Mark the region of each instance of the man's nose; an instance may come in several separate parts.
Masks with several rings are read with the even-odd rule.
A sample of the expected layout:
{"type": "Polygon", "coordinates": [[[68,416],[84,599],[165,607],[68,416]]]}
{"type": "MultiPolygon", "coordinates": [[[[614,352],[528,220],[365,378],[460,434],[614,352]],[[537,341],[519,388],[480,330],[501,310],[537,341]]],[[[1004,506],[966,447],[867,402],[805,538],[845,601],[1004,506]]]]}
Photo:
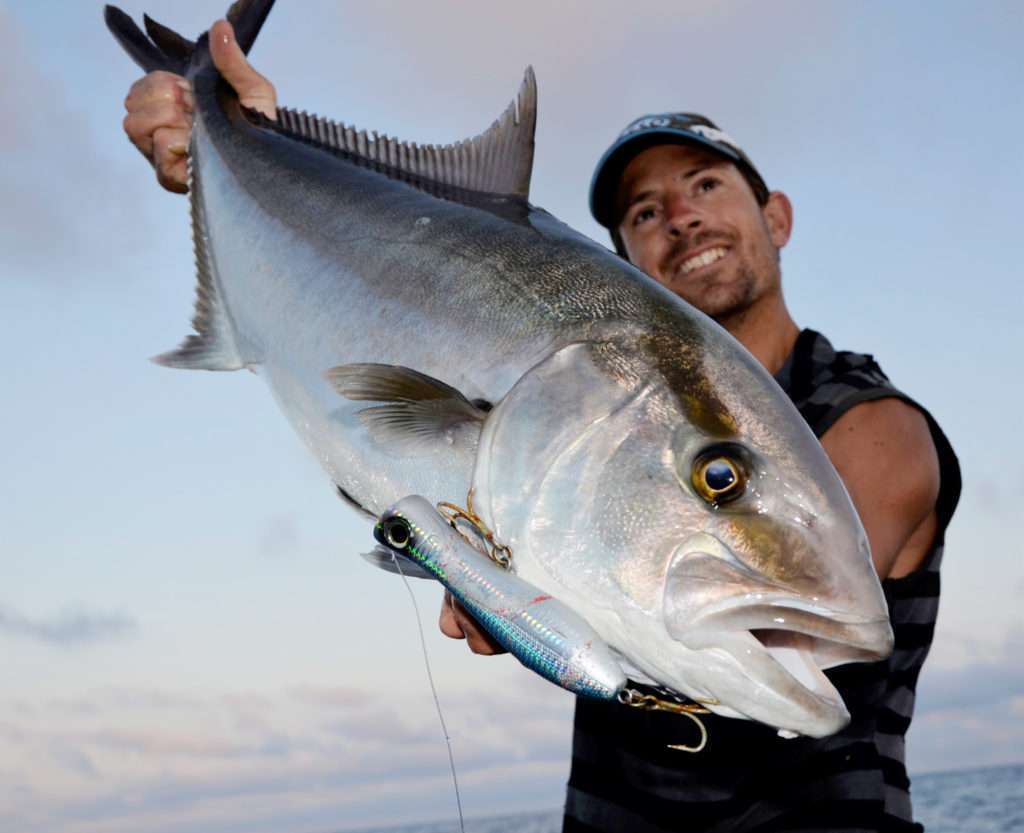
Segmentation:
{"type": "Polygon", "coordinates": [[[672,236],[678,237],[699,229],[702,223],[702,217],[692,200],[687,199],[685,195],[679,194],[668,195],[665,210],[665,223],[667,232],[672,236]]]}

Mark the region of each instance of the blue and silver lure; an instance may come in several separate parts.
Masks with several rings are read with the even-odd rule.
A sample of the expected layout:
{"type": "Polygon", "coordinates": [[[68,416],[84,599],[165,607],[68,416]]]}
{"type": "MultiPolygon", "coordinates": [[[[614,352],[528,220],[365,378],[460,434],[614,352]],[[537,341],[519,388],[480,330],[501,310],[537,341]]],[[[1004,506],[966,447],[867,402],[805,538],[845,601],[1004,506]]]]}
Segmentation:
{"type": "Polygon", "coordinates": [[[611,650],[584,619],[562,603],[498,565],[464,538],[438,510],[424,498],[414,494],[401,500],[381,515],[373,533],[380,546],[368,556],[379,562],[399,557],[417,566],[425,574],[440,581],[492,637],[531,670],[573,693],[604,699],[615,699],[626,686],[626,677],[611,650]]]}

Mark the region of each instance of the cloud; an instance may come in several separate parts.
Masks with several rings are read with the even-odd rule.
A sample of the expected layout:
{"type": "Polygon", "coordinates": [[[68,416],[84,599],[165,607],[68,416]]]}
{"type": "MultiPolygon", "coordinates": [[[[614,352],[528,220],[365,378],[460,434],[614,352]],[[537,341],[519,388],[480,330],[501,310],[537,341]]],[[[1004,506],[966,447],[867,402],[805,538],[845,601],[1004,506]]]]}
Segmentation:
{"type": "Polygon", "coordinates": [[[76,89],[87,77],[84,73],[63,80],[53,66],[44,64],[45,51],[33,42],[14,14],[0,7],[0,109],[8,115],[0,132],[0,152],[8,162],[0,167],[0,191],[5,195],[0,210],[0,274],[4,279],[38,280],[41,276],[72,276],[91,268],[103,274],[109,271],[112,248],[123,254],[138,249],[144,238],[144,187],[155,190],[139,172],[116,164],[92,129],[84,109],[72,102],[90,102],[97,90],[76,89]]]}
{"type": "Polygon", "coordinates": [[[33,619],[7,606],[0,606],[0,633],[62,647],[69,647],[121,638],[137,630],[137,622],[122,615],[92,613],[84,611],[67,612],[50,619],[33,619]]]}
{"type": "Polygon", "coordinates": [[[1024,747],[1024,723],[1020,718],[1024,701],[1024,669],[1020,662],[1024,644],[1024,628],[1018,625],[1006,632],[1001,643],[985,659],[936,668],[926,666],[919,683],[915,716],[908,738],[908,768],[914,772],[994,765],[1020,761],[1024,747]]]}
{"type": "Polygon", "coordinates": [[[996,643],[985,658],[939,667],[926,665],[919,684],[916,713],[920,715],[930,712],[941,712],[951,709],[974,708],[1006,703],[1016,697],[1024,696],[1024,668],[1019,660],[1024,653],[1024,626],[1017,625],[1007,630],[1001,641],[996,643]]]}
{"type": "Polygon", "coordinates": [[[976,663],[957,669],[944,669],[927,674],[920,689],[917,710],[918,714],[955,708],[979,707],[1006,702],[1016,696],[1024,695],[1024,670],[1018,661],[1002,663],[976,663]]]}
{"type": "MultiPolygon", "coordinates": [[[[332,830],[450,815],[454,801],[445,744],[433,709],[398,692],[304,686],[275,692],[227,692],[203,696],[142,690],[105,690],[67,700],[53,700],[14,717],[0,699],[0,775],[4,780],[5,808],[19,830],[106,833],[143,829],[155,833],[297,830],[332,830]]],[[[467,812],[478,813],[557,806],[568,770],[570,697],[541,682],[521,684],[517,673],[485,698],[468,692],[447,699],[445,709],[467,812]]]]}
{"type": "MultiPolygon", "coordinates": [[[[293,685],[277,691],[240,690],[202,693],[195,690],[109,689],[38,702],[28,709],[0,700],[0,776],[5,782],[0,798],[19,830],[106,833],[143,829],[150,833],[183,833],[200,829],[210,833],[337,830],[450,816],[453,799],[446,749],[435,712],[419,693],[346,686],[293,685]]],[[[573,697],[509,665],[486,689],[441,694],[466,811],[469,815],[558,806],[567,774],[573,697]]],[[[1000,653],[990,661],[930,671],[922,682],[919,709],[910,736],[911,771],[1013,761],[1024,743],[1022,676],[1016,669],[1021,632],[1007,633],[1000,653]]]]}

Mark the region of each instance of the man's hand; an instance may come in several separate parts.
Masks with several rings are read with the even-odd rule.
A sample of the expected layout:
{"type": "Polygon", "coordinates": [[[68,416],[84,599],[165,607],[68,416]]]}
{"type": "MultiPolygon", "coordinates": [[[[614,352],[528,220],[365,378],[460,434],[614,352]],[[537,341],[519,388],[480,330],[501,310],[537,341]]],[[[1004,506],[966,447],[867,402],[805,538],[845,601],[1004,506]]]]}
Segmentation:
{"type": "Polygon", "coordinates": [[[442,606],[439,623],[441,632],[452,639],[466,639],[468,646],[473,653],[484,655],[492,655],[506,652],[504,648],[486,633],[464,607],[460,604],[446,590],[442,606]]]}
{"type": "MultiPolygon", "coordinates": [[[[154,167],[159,183],[168,190],[179,193],[187,192],[187,155],[195,102],[187,79],[164,71],[154,71],[133,84],[125,101],[126,115],[122,125],[130,140],[154,167]]],[[[252,68],[235,39],[233,29],[227,21],[219,20],[211,27],[209,35],[211,53],[215,66],[236,91],[242,104],[262,113],[271,119],[276,119],[276,91],[271,83],[252,68]]]]}

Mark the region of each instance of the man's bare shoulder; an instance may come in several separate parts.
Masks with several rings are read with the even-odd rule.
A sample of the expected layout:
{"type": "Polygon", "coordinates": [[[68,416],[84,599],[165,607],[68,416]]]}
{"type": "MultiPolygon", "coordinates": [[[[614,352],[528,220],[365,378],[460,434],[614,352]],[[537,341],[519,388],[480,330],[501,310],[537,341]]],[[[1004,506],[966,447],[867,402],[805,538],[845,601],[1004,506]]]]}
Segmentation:
{"type": "Polygon", "coordinates": [[[841,476],[861,516],[869,537],[876,567],[882,577],[905,574],[918,566],[932,543],[935,525],[935,504],[939,493],[940,477],[938,454],[926,419],[920,410],[898,398],[889,397],[859,404],[844,414],[823,436],[822,443],[841,476]]]}

